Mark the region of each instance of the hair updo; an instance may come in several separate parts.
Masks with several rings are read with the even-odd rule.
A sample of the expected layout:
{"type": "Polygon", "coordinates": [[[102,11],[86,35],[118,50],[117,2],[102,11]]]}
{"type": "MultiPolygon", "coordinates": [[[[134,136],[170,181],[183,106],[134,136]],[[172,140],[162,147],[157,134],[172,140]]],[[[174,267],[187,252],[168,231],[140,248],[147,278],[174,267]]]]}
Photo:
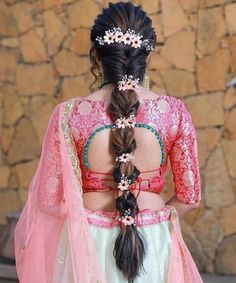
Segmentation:
{"type": "MultiPolygon", "coordinates": [[[[95,60],[92,50],[95,50],[101,62],[103,70],[105,83],[114,83],[116,85],[111,94],[111,101],[108,107],[109,112],[114,121],[121,117],[127,117],[131,114],[136,115],[140,104],[137,94],[134,90],[119,90],[117,82],[122,80],[125,75],[129,76],[132,75],[135,79],[139,78],[139,83],[142,84],[146,70],[146,59],[151,51],[142,46],[135,48],[129,45],[118,43],[100,45],[96,38],[104,35],[106,31],[119,26],[124,34],[129,29],[130,29],[143,36],[142,39],[148,39],[152,46],[156,47],[156,35],[152,25],[152,21],[141,8],[141,6],[135,6],[130,2],[118,2],[117,4],[109,3],[109,7],[103,9],[103,13],[98,15],[91,30],[90,38],[93,43],[90,53],[91,62],[95,60]]],[[[135,225],[121,225],[121,230],[116,240],[113,253],[118,267],[123,273],[130,283],[139,275],[146,252],[145,241],[135,225]]],[[[131,153],[135,151],[137,145],[134,136],[134,129],[131,127],[119,128],[111,132],[110,141],[111,147],[117,157],[125,153],[131,153]]],[[[124,190],[120,196],[116,199],[116,209],[119,211],[121,216],[125,216],[125,211],[130,210],[130,215],[134,218],[139,212],[136,197],[130,190],[124,190]]],[[[140,173],[139,169],[130,161],[123,163],[115,164],[113,173],[114,179],[118,184],[121,174],[125,174],[134,183],[140,173]]]]}

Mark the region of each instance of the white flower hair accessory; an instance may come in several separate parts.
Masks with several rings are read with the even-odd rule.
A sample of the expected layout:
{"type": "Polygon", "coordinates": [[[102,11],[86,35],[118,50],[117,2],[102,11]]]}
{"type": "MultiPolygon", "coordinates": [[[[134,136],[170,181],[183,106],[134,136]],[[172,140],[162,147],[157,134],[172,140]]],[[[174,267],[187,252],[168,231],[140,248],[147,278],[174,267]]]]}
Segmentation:
{"type": "Polygon", "coordinates": [[[131,209],[127,209],[126,211],[125,209],[124,216],[120,217],[119,220],[120,221],[126,226],[129,225],[133,225],[135,226],[136,224],[135,219],[130,215],[131,213],[131,209]]]}
{"type": "Polygon", "coordinates": [[[131,180],[127,178],[128,177],[124,175],[126,174],[122,174],[120,182],[118,184],[118,189],[122,191],[130,190],[129,189],[129,187],[131,183],[131,180]]]}
{"type": "Polygon", "coordinates": [[[116,161],[123,162],[125,163],[133,159],[134,159],[134,157],[133,153],[124,153],[118,157],[116,157],[116,161]]]}
{"type": "Polygon", "coordinates": [[[134,127],[135,127],[136,119],[134,114],[130,114],[128,118],[124,117],[123,117],[116,119],[114,125],[112,126],[112,130],[116,129],[117,128],[134,127]]]}
{"type": "Polygon", "coordinates": [[[129,29],[124,33],[122,31],[120,27],[115,27],[111,29],[106,31],[104,36],[98,36],[94,39],[101,45],[116,43],[122,43],[126,45],[129,45],[134,48],[138,48],[142,46],[143,46],[148,50],[152,51],[154,49],[149,40],[148,39],[142,40],[143,36],[137,33],[133,30],[129,29]]]}
{"type": "Polygon", "coordinates": [[[126,89],[131,89],[135,90],[135,89],[139,83],[139,78],[134,79],[132,75],[127,76],[126,74],[121,80],[117,82],[118,86],[118,89],[121,91],[128,90],[126,89]]]}

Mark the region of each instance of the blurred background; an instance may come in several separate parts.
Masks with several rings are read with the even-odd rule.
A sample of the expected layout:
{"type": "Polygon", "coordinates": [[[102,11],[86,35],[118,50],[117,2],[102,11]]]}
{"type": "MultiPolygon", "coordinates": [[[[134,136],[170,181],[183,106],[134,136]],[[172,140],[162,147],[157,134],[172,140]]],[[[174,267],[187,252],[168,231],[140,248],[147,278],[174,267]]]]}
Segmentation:
{"type": "MultiPolygon", "coordinates": [[[[236,114],[236,0],[137,0],[132,3],[141,5],[152,19],[157,35],[158,45],[152,54],[148,69],[151,89],[157,93],[174,96],[183,100],[190,112],[197,130],[202,186],[202,201],[200,207],[181,220],[183,236],[200,271],[204,273],[227,275],[236,275],[236,114]]],[[[0,163],[0,277],[15,277],[14,264],[13,237],[14,227],[20,212],[26,202],[29,184],[37,167],[41,151],[42,142],[50,115],[56,104],[72,97],[89,95],[90,84],[94,81],[90,71],[90,63],[88,58],[90,29],[97,14],[109,3],[105,0],[0,0],[0,99],[1,118],[0,129],[1,140],[0,163]]],[[[167,199],[173,192],[174,187],[170,166],[166,178],[166,188],[162,194],[167,199]]],[[[212,282],[236,282],[235,277],[220,277],[212,282]]],[[[205,275],[205,282],[210,282],[212,277],[205,275]]]]}

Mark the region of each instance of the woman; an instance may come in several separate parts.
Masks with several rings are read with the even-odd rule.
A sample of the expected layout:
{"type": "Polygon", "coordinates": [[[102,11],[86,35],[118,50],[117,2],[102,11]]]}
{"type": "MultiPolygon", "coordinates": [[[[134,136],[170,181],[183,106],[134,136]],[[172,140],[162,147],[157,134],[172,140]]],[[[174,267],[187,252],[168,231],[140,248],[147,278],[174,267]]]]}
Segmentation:
{"type": "Polygon", "coordinates": [[[104,80],[99,89],[86,97],[76,97],[60,103],[55,107],[50,119],[43,144],[41,158],[36,172],[30,184],[28,199],[15,229],[15,244],[17,271],[21,283],[102,283],[106,282],[163,283],[198,283],[202,281],[196,266],[182,238],[178,219],[198,206],[201,198],[201,189],[198,160],[196,132],[190,115],[184,103],[177,98],[153,93],[144,87],[147,62],[150,54],[156,45],[156,36],[150,19],[144,11],[130,3],[111,4],[96,18],[91,31],[91,40],[93,44],[90,52],[93,74],[99,68],[104,80]],[[164,174],[167,168],[168,156],[171,163],[175,185],[175,195],[166,203],[159,194],[164,189],[164,174]]]}

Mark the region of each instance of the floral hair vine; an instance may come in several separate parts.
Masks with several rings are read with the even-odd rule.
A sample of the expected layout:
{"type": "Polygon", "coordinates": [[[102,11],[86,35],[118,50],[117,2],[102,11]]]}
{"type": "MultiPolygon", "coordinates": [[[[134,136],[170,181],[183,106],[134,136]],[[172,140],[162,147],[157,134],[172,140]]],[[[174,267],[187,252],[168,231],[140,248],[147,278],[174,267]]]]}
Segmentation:
{"type": "Polygon", "coordinates": [[[134,156],[133,153],[123,153],[123,154],[117,157],[116,156],[116,161],[123,162],[125,163],[132,160],[133,158],[134,160],[134,156]]]}
{"type": "Polygon", "coordinates": [[[152,45],[150,43],[148,39],[142,40],[143,36],[137,33],[133,30],[129,29],[124,33],[122,31],[120,27],[115,27],[113,28],[105,31],[105,35],[103,36],[98,36],[94,39],[101,45],[116,43],[123,43],[126,45],[130,45],[134,48],[138,48],[142,46],[143,46],[148,50],[152,51],[154,49],[152,45]]]}
{"type": "Polygon", "coordinates": [[[130,116],[126,118],[127,117],[121,117],[115,120],[115,122],[112,126],[112,130],[115,130],[117,128],[134,127],[135,127],[136,119],[134,114],[130,114],[132,115],[128,115],[130,116]]]}
{"type": "Polygon", "coordinates": [[[120,217],[119,220],[120,221],[126,226],[129,225],[133,225],[135,226],[136,224],[135,219],[129,214],[131,214],[131,210],[130,208],[124,211],[124,216],[120,217]]]}
{"type": "Polygon", "coordinates": [[[134,79],[132,75],[127,76],[126,74],[122,79],[123,80],[121,80],[117,82],[118,86],[118,89],[121,91],[123,91],[131,89],[135,90],[135,89],[137,86],[139,82],[139,78],[134,79]]]}
{"type": "Polygon", "coordinates": [[[118,189],[122,191],[126,191],[129,190],[129,187],[131,183],[131,180],[129,179],[128,178],[125,174],[122,174],[120,181],[118,184],[118,189]]]}

